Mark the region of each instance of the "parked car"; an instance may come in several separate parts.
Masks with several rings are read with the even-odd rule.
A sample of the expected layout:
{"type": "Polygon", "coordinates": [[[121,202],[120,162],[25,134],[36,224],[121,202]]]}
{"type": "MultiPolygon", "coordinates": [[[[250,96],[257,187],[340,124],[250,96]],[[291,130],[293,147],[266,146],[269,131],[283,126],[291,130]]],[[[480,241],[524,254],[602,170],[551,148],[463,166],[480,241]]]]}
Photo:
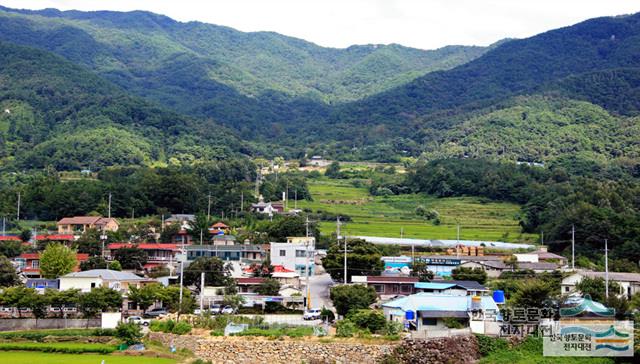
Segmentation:
{"type": "Polygon", "coordinates": [[[127,318],[128,323],[129,322],[131,322],[144,326],[149,326],[150,322],[150,320],[142,318],[143,317],[137,316],[131,316],[127,318]]]}
{"type": "Polygon", "coordinates": [[[220,304],[212,304],[209,309],[212,315],[213,314],[217,314],[221,313],[221,312],[223,308],[220,304]]]}
{"type": "Polygon", "coordinates": [[[147,311],[143,316],[147,318],[155,318],[168,314],[168,311],[164,308],[154,308],[154,309],[147,311]]]}
{"type": "Polygon", "coordinates": [[[235,314],[237,311],[238,310],[232,307],[233,306],[226,305],[220,312],[223,314],[235,314]]]}
{"type": "Polygon", "coordinates": [[[313,308],[306,310],[303,315],[303,319],[306,320],[313,320],[320,319],[321,317],[321,309],[319,308],[313,308]]]}

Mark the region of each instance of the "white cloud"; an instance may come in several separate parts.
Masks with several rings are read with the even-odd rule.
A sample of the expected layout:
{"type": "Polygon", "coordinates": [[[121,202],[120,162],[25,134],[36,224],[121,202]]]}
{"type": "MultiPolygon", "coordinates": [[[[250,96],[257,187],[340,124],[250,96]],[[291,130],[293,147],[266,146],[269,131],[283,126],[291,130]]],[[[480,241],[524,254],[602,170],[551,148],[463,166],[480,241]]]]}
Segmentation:
{"type": "Polygon", "coordinates": [[[573,24],[593,17],[626,14],[640,11],[640,2],[636,0],[615,0],[611,1],[591,0],[376,0],[210,0],[206,1],[188,0],[172,1],[158,0],[0,0],[0,4],[14,8],[40,9],[50,7],[66,10],[147,10],[166,15],[181,21],[199,21],[229,26],[244,31],[271,31],[308,40],[324,46],[345,47],[354,44],[377,43],[396,43],[426,49],[431,49],[450,44],[486,45],[506,37],[524,38],[548,30],[573,24]]]}

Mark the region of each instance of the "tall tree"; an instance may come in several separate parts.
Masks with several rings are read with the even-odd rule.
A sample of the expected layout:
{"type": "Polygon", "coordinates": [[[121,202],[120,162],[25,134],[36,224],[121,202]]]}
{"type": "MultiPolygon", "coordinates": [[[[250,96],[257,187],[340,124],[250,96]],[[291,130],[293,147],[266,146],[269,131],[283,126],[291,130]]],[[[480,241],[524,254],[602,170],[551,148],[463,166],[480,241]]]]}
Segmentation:
{"type": "Polygon", "coordinates": [[[80,296],[80,290],[78,289],[56,290],[58,289],[45,289],[45,295],[48,299],[49,303],[52,307],[58,308],[60,317],[64,317],[64,310],[65,306],[69,306],[77,304],[80,296]]]}
{"type": "Polygon", "coordinates": [[[79,299],[79,306],[80,310],[84,315],[86,317],[95,317],[98,313],[110,310],[117,310],[121,308],[123,300],[122,295],[118,291],[105,287],[98,287],[91,290],[90,292],[82,294],[79,299]]]}
{"type": "Polygon", "coordinates": [[[475,281],[481,284],[485,283],[487,279],[487,273],[481,268],[458,267],[452,270],[452,278],[456,280],[466,280],[475,281]]]}
{"type": "Polygon", "coordinates": [[[114,259],[118,261],[123,269],[138,270],[143,270],[145,265],[148,260],[148,254],[143,250],[134,246],[132,247],[124,247],[116,250],[113,254],[114,259]]]}
{"type": "Polygon", "coordinates": [[[40,271],[43,277],[51,279],[57,278],[73,271],[77,264],[76,251],[71,249],[64,245],[59,243],[50,243],[45,249],[40,256],[40,271]]]}
{"type": "Polygon", "coordinates": [[[162,288],[157,284],[148,284],[150,285],[145,285],[139,288],[134,286],[129,286],[129,291],[127,296],[130,301],[135,302],[144,312],[157,301],[161,296],[160,292],[162,288]]]}
{"type": "MultiPolygon", "coordinates": [[[[381,259],[382,255],[376,246],[363,240],[357,239],[347,241],[347,282],[350,282],[353,275],[377,275],[384,269],[384,265],[381,259]]],[[[323,265],[325,269],[335,281],[344,281],[344,245],[341,243],[334,243],[329,248],[326,256],[323,260],[323,265]]]]}
{"type": "Polygon", "coordinates": [[[0,256],[0,287],[8,287],[13,286],[19,284],[20,280],[15,267],[14,266],[11,261],[4,256],[0,256]]]}
{"type": "Polygon", "coordinates": [[[184,285],[195,285],[200,291],[201,277],[201,273],[205,272],[205,284],[208,286],[222,286],[227,287],[227,294],[231,294],[235,293],[235,282],[229,275],[230,271],[228,266],[220,259],[216,257],[200,257],[191,263],[184,271],[184,285]]]}
{"type": "Polygon", "coordinates": [[[376,301],[377,297],[374,287],[369,287],[362,285],[342,285],[331,288],[330,293],[330,297],[339,315],[346,316],[350,311],[354,311],[360,309],[366,309],[376,301]]]}

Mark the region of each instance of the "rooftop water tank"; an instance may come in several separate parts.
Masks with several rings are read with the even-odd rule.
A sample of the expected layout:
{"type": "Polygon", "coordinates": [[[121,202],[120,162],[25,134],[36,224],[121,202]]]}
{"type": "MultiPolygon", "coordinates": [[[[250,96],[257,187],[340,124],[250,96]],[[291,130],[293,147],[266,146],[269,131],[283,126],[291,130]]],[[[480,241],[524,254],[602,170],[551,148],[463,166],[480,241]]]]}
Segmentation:
{"type": "Polygon", "coordinates": [[[504,304],[505,302],[505,300],[504,291],[500,290],[495,290],[493,293],[493,297],[494,301],[498,304],[504,304]]]}

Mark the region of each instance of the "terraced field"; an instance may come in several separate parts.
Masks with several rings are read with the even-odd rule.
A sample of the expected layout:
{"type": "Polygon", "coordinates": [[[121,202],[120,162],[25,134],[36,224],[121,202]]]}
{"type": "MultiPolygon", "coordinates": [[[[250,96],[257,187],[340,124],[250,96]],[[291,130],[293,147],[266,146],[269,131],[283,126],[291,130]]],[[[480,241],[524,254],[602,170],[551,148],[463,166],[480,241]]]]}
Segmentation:
{"type": "MultiPolygon", "coordinates": [[[[366,188],[354,187],[349,180],[332,180],[323,178],[308,181],[314,201],[298,201],[298,207],[349,215],[354,220],[342,226],[342,231],[348,235],[365,235],[389,237],[399,237],[402,229],[404,238],[440,239],[456,239],[456,226],[460,224],[460,240],[484,240],[518,242],[535,242],[538,236],[529,234],[522,234],[517,217],[521,208],[515,204],[489,201],[485,199],[470,197],[440,198],[424,195],[406,195],[383,197],[370,196],[366,188]],[[419,204],[428,209],[435,209],[440,215],[440,225],[436,225],[416,215],[415,210],[419,204]]],[[[335,232],[336,224],[332,222],[321,222],[321,230],[325,235],[335,232]]]]}

